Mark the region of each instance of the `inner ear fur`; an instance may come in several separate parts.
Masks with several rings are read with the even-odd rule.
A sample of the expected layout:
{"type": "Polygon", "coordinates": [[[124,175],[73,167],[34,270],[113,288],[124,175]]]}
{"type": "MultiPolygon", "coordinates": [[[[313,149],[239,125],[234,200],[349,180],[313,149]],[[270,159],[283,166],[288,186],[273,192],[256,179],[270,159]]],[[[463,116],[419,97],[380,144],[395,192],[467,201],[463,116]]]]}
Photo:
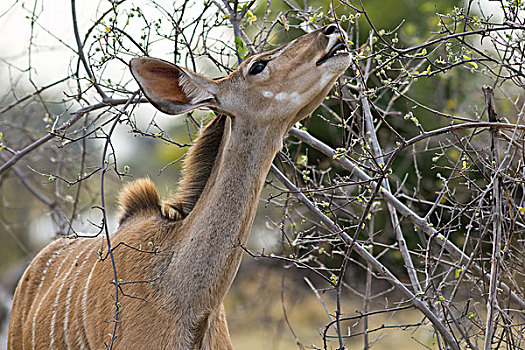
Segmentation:
{"type": "Polygon", "coordinates": [[[141,57],[139,58],[133,58],[130,62],[130,69],[133,75],[147,99],[158,109],[165,113],[174,115],[186,113],[196,108],[207,106],[212,107],[216,105],[215,101],[216,83],[212,80],[193,72],[181,68],[164,60],[147,57],[141,57]]]}

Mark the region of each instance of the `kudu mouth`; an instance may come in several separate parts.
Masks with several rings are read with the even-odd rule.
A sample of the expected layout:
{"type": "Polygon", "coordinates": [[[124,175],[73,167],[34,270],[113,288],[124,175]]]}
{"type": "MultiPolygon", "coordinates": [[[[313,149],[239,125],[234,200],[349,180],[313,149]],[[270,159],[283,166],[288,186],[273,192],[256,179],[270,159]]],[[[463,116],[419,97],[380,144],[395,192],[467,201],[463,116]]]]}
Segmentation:
{"type": "Polygon", "coordinates": [[[336,56],[343,55],[348,55],[349,53],[345,44],[341,41],[340,41],[334,45],[329,51],[329,52],[316,62],[317,67],[318,66],[322,64],[331,58],[336,56]]]}
{"type": "Polygon", "coordinates": [[[333,45],[328,51],[321,59],[316,62],[316,66],[320,66],[325,62],[334,57],[342,55],[349,55],[349,52],[345,44],[347,37],[346,33],[337,25],[332,24],[325,27],[321,30],[324,35],[329,37],[329,45],[333,45]]]}

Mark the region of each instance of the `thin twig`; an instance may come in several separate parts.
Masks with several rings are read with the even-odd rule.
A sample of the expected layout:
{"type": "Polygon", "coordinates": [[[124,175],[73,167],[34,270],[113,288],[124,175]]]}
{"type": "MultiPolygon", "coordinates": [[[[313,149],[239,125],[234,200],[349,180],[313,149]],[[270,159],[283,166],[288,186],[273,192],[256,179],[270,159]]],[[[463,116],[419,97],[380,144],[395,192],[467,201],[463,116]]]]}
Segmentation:
{"type": "Polygon", "coordinates": [[[319,210],[305,195],[298,191],[297,187],[286,178],[276,166],[272,164],[271,171],[285,186],[294,192],[295,197],[305,205],[309,211],[316,215],[321,222],[323,222],[330,231],[339,235],[347,245],[352,245],[357,253],[368,262],[370,262],[376,272],[382,276],[400,292],[417,308],[429,319],[437,330],[442,336],[448,345],[454,350],[461,350],[456,340],[446,327],[431,310],[427,307],[425,303],[421,300],[407,288],[394,276],[392,272],[381,263],[373,256],[359,243],[353,240],[352,237],[339,227],[330,219],[319,210]]]}
{"type": "MultiPolygon", "coordinates": [[[[393,205],[399,213],[430,237],[437,237],[436,242],[444,247],[451,256],[458,261],[459,266],[463,262],[469,261],[469,257],[465,254],[451,242],[440,234],[427,220],[421,217],[399,200],[391,193],[381,187],[378,193],[382,197],[389,203],[393,205]]],[[[368,175],[348,158],[338,156],[336,151],[324,143],[314,138],[307,132],[296,128],[292,128],[289,133],[326,155],[333,158],[338,158],[336,160],[342,167],[353,175],[364,181],[369,181],[371,187],[378,187],[377,182],[372,180],[368,175]]],[[[492,126],[497,127],[513,128],[520,127],[512,124],[492,123],[480,123],[470,123],[439,129],[441,131],[436,134],[444,133],[448,129],[452,130],[465,128],[468,126],[471,128],[480,126],[483,127],[488,127],[492,126]]],[[[525,308],[525,301],[509,288],[504,282],[499,285],[507,295],[524,310],[525,308]]],[[[477,265],[473,263],[470,267],[472,273],[476,276],[489,280],[489,276],[477,265]]]]}
{"type": "MultiPolygon", "coordinates": [[[[76,122],[86,114],[99,109],[111,106],[115,106],[125,104],[130,100],[128,99],[111,99],[107,101],[84,107],[74,113],[72,117],[57,128],[56,128],[46,135],[35,141],[18,152],[0,167],[0,174],[1,174],[10,168],[25,156],[57,136],[56,134],[65,130],[76,122]]],[[[141,99],[133,102],[147,102],[147,99],[141,99]]]]}
{"type": "MultiPolygon", "coordinates": [[[[494,128],[490,128],[490,134],[492,161],[496,172],[493,177],[492,191],[493,193],[493,210],[492,217],[493,231],[490,280],[489,285],[489,293],[487,301],[487,313],[484,350],[491,350],[494,330],[495,314],[494,316],[495,308],[498,303],[497,290],[497,286],[499,282],[498,277],[498,273],[500,265],[501,256],[502,214],[502,201],[500,192],[501,190],[499,171],[500,164],[499,147],[498,130],[494,128]]],[[[495,109],[493,90],[490,86],[484,85],[482,89],[484,93],[487,114],[489,122],[497,122],[497,115],[495,109]]]]}

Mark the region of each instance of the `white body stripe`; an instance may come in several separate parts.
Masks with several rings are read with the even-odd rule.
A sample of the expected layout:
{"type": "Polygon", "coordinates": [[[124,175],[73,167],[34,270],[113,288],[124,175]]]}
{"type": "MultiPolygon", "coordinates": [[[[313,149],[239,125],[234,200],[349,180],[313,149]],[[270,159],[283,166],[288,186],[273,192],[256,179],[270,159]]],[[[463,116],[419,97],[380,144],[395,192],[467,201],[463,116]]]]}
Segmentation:
{"type": "Polygon", "coordinates": [[[46,263],[46,267],[43,269],[42,273],[42,277],[40,283],[38,287],[37,293],[35,295],[35,300],[39,298],[38,297],[40,293],[46,277],[46,275],[48,268],[58,254],[57,252],[53,252],[51,257],[50,257],[46,263]]]}
{"type": "MultiPolygon", "coordinates": [[[[95,269],[99,261],[97,258],[94,263],[92,268],[87,278],[85,287],[84,288],[84,294],[82,300],[82,318],[84,331],[89,341],[86,313],[87,305],[88,292],[91,279],[95,269]]],[[[79,332],[78,336],[81,337],[79,332]]],[[[78,342],[81,342],[80,338],[78,342]]]]}
{"type": "MultiPolygon", "coordinates": [[[[64,320],[64,340],[68,349],[70,349],[69,336],[68,326],[70,306],[71,306],[71,300],[73,289],[76,283],[77,278],[91,255],[88,253],[84,259],[84,260],[78,269],[69,288],[66,298],[66,302],[64,320]]],[[[80,348],[87,348],[80,338],[78,344],[80,348]]]]}
{"type": "MultiPolygon", "coordinates": [[[[51,289],[47,289],[46,293],[43,296],[40,300],[40,301],[36,309],[33,317],[32,330],[32,349],[35,349],[35,340],[36,322],[38,315],[40,309],[42,305],[44,300],[47,296],[51,289]]],[[[54,277],[55,278],[59,275],[60,271],[66,260],[67,259],[63,259],[58,267],[54,277]]],[[[55,253],[56,256],[60,255],[60,251],[55,253]]]]}
{"type": "Polygon", "coordinates": [[[85,252],[87,247],[84,247],[78,255],[76,256],[69,269],[64,275],[62,279],[62,282],[59,287],[56,295],[54,304],[53,313],[51,318],[50,333],[50,349],[54,349],[54,334],[56,318],[56,315],[58,308],[61,292],[65,284],[67,279],[72,271],[81,255],[85,252]]]}

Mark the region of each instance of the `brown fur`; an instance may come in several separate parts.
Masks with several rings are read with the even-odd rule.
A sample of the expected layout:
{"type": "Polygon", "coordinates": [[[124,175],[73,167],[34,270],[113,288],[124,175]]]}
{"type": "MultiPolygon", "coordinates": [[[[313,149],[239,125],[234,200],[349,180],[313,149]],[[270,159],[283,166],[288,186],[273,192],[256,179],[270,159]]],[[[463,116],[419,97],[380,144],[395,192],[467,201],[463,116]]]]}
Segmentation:
{"type": "MultiPolygon", "coordinates": [[[[351,64],[348,55],[330,58],[321,65],[315,65],[338,42],[337,33],[320,29],[304,36],[283,49],[257,55],[246,60],[228,77],[214,81],[161,60],[150,58],[134,59],[131,64],[132,71],[146,95],[158,108],[173,115],[208,105],[229,117],[218,116],[202,133],[188,157],[178,194],[166,202],[162,210],[154,184],[149,180],[139,180],[127,186],[120,197],[122,211],[119,228],[111,238],[119,285],[119,313],[113,349],[232,350],[222,302],[236,274],[254,219],[260,194],[268,171],[289,126],[313,111],[322,100],[335,80],[351,64]],[[267,67],[260,75],[249,75],[249,66],[258,59],[268,60],[267,67]],[[177,83],[167,84],[166,80],[173,76],[177,83]]],[[[43,249],[31,263],[17,286],[14,299],[8,337],[8,349],[100,349],[108,347],[115,324],[115,284],[112,266],[104,236],[96,239],[56,240],[43,249]]]]}
{"type": "Polygon", "coordinates": [[[184,164],[183,177],[179,184],[176,195],[164,202],[163,210],[164,214],[176,220],[184,219],[193,208],[199,199],[213,169],[220,146],[224,130],[226,116],[220,114],[202,131],[194,146],[190,150],[184,164]],[[176,211],[176,216],[169,215],[170,207],[176,211]]]}
{"type": "MultiPolygon", "coordinates": [[[[118,336],[115,341],[116,348],[139,348],[151,349],[177,348],[172,339],[164,335],[173,327],[158,328],[155,323],[142,322],[152,318],[165,325],[173,325],[173,318],[182,316],[159,298],[167,284],[163,280],[166,269],[185,236],[184,232],[180,232],[182,213],[186,216],[192,209],[202,193],[218,156],[226,120],[226,116],[218,116],[204,129],[194,145],[189,151],[178,193],[163,205],[181,208],[181,215],[176,222],[162,213],[159,197],[155,184],[147,178],[128,183],[121,192],[119,199],[121,209],[119,230],[112,238],[113,245],[122,242],[143,250],[157,250],[156,254],[141,253],[122,246],[114,250],[119,277],[124,283],[132,281],[146,281],[122,286],[122,291],[133,298],[120,297],[122,305],[119,318],[128,327],[118,327],[118,336]],[[144,318],[144,305],[148,305],[148,317],[144,318]],[[129,331],[136,327],[140,328],[141,332],[129,331]],[[124,270],[119,266],[128,266],[124,270]],[[173,241],[175,235],[179,240],[173,241]]],[[[69,331],[56,322],[53,339],[54,344],[67,344],[73,348],[91,347],[95,344],[109,344],[109,335],[112,331],[114,286],[108,283],[112,274],[111,262],[107,256],[104,239],[78,240],[59,239],[49,245],[35,258],[20,281],[16,291],[13,310],[18,311],[10,321],[9,349],[25,349],[34,347],[48,350],[51,346],[51,338],[33,343],[32,329],[36,329],[36,334],[51,334],[50,319],[64,320],[68,303],[69,331]],[[83,295],[91,277],[87,294],[99,293],[99,297],[86,299],[87,314],[83,308],[83,295]],[[14,329],[22,330],[17,334],[14,329]]],[[[188,339],[194,349],[232,349],[222,305],[216,312],[202,314],[191,324],[188,339]]]]}
{"type": "Polygon", "coordinates": [[[152,215],[158,214],[160,211],[160,201],[155,184],[148,178],[144,179],[140,179],[127,184],[120,194],[119,201],[121,212],[119,218],[119,224],[121,224],[128,218],[134,215],[135,213],[143,211],[152,215]]]}
{"type": "Polygon", "coordinates": [[[183,170],[183,176],[175,195],[165,201],[161,207],[159,196],[155,185],[149,178],[137,180],[126,185],[119,197],[121,212],[119,219],[120,224],[137,212],[142,211],[152,214],[158,213],[162,209],[164,216],[176,221],[186,217],[196,204],[209,178],[216,160],[223,134],[226,116],[219,115],[203,129],[194,146],[190,148],[183,170]]]}

